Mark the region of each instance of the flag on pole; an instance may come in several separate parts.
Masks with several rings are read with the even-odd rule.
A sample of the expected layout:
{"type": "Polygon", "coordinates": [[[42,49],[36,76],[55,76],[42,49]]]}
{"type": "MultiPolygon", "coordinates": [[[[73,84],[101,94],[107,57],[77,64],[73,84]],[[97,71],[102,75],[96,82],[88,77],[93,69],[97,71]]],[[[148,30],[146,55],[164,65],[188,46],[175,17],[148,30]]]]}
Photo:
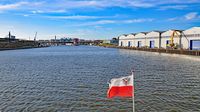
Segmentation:
{"type": "Polygon", "coordinates": [[[132,75],[124,77],[119,78],[115,78],[111,79],[109,86],[109,91],[108,89],[107,96],[108,98],[119,97],[133,97],[134,99],[134,87],[133,80],[134,82],[133,76],[133,72],[132,75]]]}

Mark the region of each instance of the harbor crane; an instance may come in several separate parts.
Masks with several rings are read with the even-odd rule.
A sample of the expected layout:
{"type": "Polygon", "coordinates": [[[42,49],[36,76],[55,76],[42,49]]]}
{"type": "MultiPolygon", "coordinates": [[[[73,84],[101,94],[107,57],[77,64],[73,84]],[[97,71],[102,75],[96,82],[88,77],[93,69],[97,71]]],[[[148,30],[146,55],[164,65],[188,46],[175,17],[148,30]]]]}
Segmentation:
{"type": "Polygon", "coordinates": [[[36,42],[37,32],[35,33],[34,42],[34,46],[36,46],[36,42]]]}
{"type": "Polygon", "coordinates": [[[34,41],[36,41],[37,33],[37,31],[35,34],[34,41]]]}
{"type": "Polygon", "coordinates": [[[179,35],[180,31],[178,30],[173,30],[172,34],[170,38],[170,44],[169,42],[167,46],[170,48],[173,48],[174,49],[178,47],[174,42],[174,39],[175,37],[180,38],[180,33],[179,35]]]}

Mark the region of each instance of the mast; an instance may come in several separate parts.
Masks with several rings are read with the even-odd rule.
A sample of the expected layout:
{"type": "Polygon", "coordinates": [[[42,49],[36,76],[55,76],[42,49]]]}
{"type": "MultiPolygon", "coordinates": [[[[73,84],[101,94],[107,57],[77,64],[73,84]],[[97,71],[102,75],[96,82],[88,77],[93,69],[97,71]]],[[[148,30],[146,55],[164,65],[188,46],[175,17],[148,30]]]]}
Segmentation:
{"type": "Polygon", "coordinates": [[[132,89],[133,93],[132,94],[133,108],[133,112],[135,112],[135,103],[134,96],[135,98],[134,91],[134,87],[135,89],[134,84],[134,71],[132,71],[133,84],[133,89],[132,87],[133,91],[132,89]]]}

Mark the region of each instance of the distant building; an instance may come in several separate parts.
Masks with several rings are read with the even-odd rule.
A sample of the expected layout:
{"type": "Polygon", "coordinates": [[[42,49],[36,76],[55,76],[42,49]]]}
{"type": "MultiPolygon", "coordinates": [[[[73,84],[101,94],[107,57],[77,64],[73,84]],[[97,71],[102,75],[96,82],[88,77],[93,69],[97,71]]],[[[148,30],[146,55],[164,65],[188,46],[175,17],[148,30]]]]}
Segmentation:
{"type": "Polygon", "coordinates": [[[11,35],[10,31],[9,34],[4,38],[15,39],[17,37],[13,35],[11,35]]]}
{"type": "Polygon", "coordinates": [[[111,44],[111,40],[103,40],[103,43],[106,44],[111,44]]]}
{"type": "Polygon", "coordinates": [[[16,42],[20,40],[16,39],[16,36],[10,34],[12,33],[8,32],[10,33],[3,38],[0,38],[0,42],[16,42]]]}
{"type": "Polygon", "coordinates": [[[102,40],[104,41],[101,43],[106,44],[118,45],[118,41],[119,43],[118,38],[113,38],[110,40],[102,40]]]}
{"type": "Polygon", "coordinates": [[[139,47],[156,48],[168,48],[171,41],[171,37],[174,31],[176,31],[176,37],[175,35],[173,39],[173,43],[176,47],[174,48],[185,49],[196,50],[200,50],[200,27],[192,27],[192,28],[185,30],[181,30],[173,29],[165,31],[158,31],[142,32],[131,34],[124,34],[120,36],[119,37],[119,46],[135,47],[139,47]]]}
{"type": "Polygon", "coordinates": [[[117,38],[112,38],[111,43],[111,44],[118,45],[119,41],[119,39],[117,38]]]}
{"type": "MultiPolygon", "coordinates": [[[[16,36],[11,35],[10,38],[11,39],[16,39],[16,36]]],[[[9,36],[4,37],[7,38],[9,38],[9,36]]]]}
{"type": "Polygon", "coordinates": [[[104,42],[101,40],[94,40],[93,43],[94,45],[98,45],[104,42]]]}
{"type": "Polygon", "coordinates": [[[73,44],[76,45],[80,44],[79,43],[79,39],[78,38],[74,38],[73,40],[73,44]]]}
{"type": "MultiPolygon", "coordinates": [[[[55,39],[51,39],[51,45],[77,45],[81,42],[80,41],[78,38],[67,38],[63,37],[65,38],[57,39],[55,36],[55,39]]],[[[82,40],[81,39],[81,41],[82,41],[82,40]]]]}

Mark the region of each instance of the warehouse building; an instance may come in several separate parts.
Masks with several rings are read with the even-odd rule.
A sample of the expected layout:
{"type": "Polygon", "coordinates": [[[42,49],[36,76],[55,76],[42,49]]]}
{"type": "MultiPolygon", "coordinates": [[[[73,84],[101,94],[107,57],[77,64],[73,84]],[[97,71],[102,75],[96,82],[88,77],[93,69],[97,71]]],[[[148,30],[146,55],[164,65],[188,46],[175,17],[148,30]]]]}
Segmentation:
{"type": "Polygon", "coordinates": [[[183,47],[184,49],[188,49],[188,48],[192,50],[198,50],[196,49],[200,50],[200,27],[194,27],[192,28],[191,28],[187,30],[183,31],[182,37],[182,41],[183,47]]]}
{"type": "Polygon", "coordinates": [[[135,47],[142,48],[140,47],[155,48],[168,48],[171,42],[172,42],[171,37],[174,34],[173,43],[175,47],[174,48],[184,49],[199,50],[200,50],[200,27],[192,27],[192,28],[185,30],[181,30],[173,29],[166,31],[159,31],[143,32],[131,34],[119,36],[119,46],[135,47]]]}
{"type": "Polygon", "coordinates": [[[161,43],[160,45],[161,41],[161,34],[164,32],[162,31],[152,31],[146,34],[146,42],[147,40],[146,46],[148,46],[150,48],[161,48],[161,43]]]}
{"type": "Polygon", "coordinates": [[[127,37],[127,46],[132,47],[136,46],[135,45],[135,43],[134,38],[135,34],[128,34],[127,37]]]}
{"type": "Polygon", "coordinates": [[[174,31],[176,31],[178,35],[179,36],[174,36],[174,43],[177,48],[179,48],[181,44],[180,41],[181,32],[183,32],[181,30],[174,29],[166,31],[161,34],[161,48],[166,48],[170,46],[168,46],[170,43],[170,38],[174,31]]]}
{"type": "Polygon", "coordinates": [[[124,34],[120,36],[119,37],[119,46],[125,46],[123,47],[128,46],[128,42],[129,40],[127,36],[129,35],[124,34]]]}
{"type": "Polygon", "coordinates": [[[139,32],[141,33],[137,33],[135,36],[135,39],[134,39],[136,43],[135,42],[135,47],[142,48],[140,47],[145,47],[146,45],[146,36],[147,32],[139,32]]]}

